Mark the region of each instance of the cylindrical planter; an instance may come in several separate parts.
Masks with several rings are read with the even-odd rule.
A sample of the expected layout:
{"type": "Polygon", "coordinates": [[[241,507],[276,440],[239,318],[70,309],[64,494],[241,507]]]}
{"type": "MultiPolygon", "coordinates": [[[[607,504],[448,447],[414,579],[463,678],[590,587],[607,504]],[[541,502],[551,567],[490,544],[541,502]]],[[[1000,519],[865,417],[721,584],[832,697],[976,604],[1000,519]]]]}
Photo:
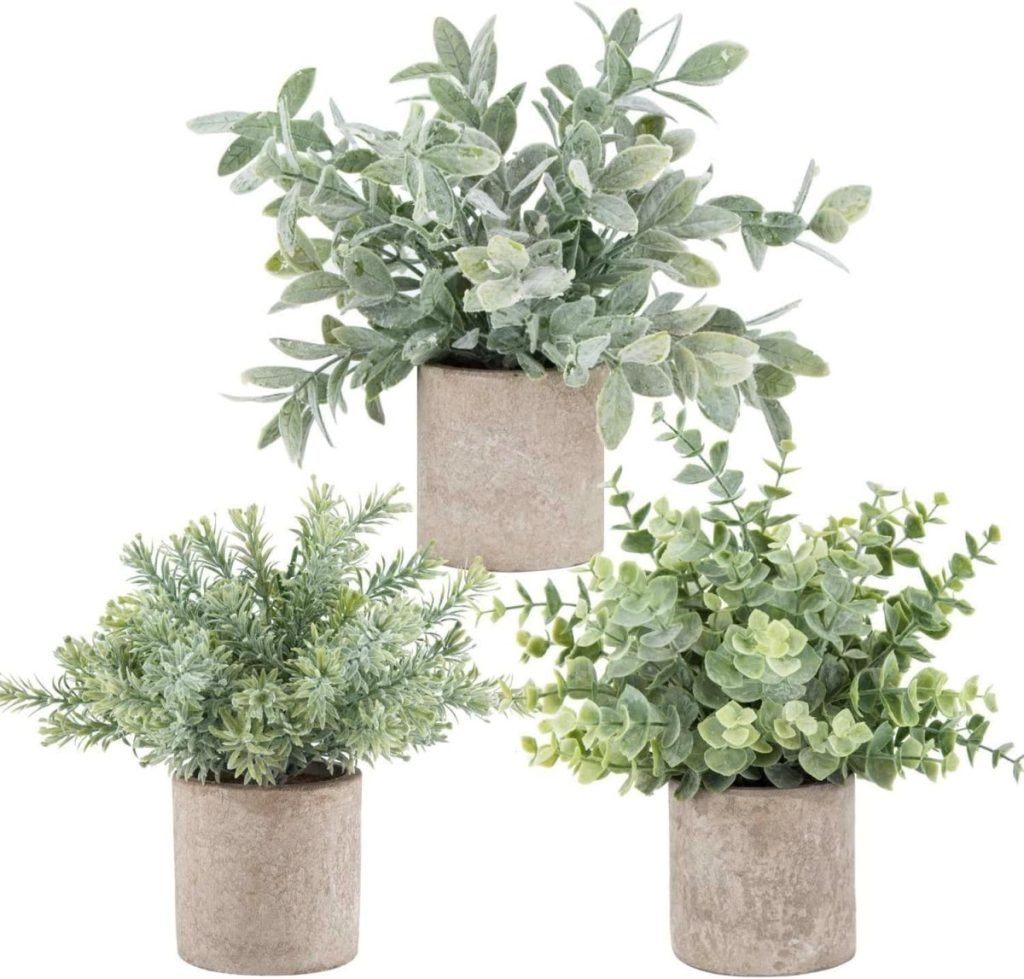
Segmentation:
{"type": "Polygon", "coordinates": [[[841,785],[821,783],[785,790],[770,788],[733,788],[719,794],[703,791],[690,801],[679,800],[670,794],[671,926],[674,953],[687,964],[708,972],[739,976],[768,976],[800,974],[833,967],[851,959],[855,952],[854,820],[854,778],[841,785]]]}
{"type": "Polygon", "coordinates": [[[463,567],[479,556],[491,571],[518,572],[566,567],[586,562],[603,547],[603,449],[596,427],[596,400],[602,378],[594,375],[584,388],[569,388],[555,370],[535,381],[522,372],[424,365],[418,371],[418,527],[420,545],[434,541],[437,552],[449,565],[463,567]]]}
{"type": "Polygon", "coordinates": [[[320,971],[346,964],[357,954],[359,918],[361,775],[357,774],[264,787],[174,779],[173,786],[177,934],[179,954],[185,961],[208,970],[249,975],[288,975],[320,971]]]}

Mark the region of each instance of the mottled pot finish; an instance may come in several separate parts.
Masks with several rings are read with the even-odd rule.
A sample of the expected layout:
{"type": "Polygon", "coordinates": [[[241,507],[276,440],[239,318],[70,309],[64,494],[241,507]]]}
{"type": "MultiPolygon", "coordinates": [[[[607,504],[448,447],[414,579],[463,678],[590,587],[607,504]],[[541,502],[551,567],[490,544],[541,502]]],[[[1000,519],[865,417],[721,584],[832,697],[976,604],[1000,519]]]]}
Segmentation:
{"type": "Polygon", "coordinates": [[[843,785],[813,784],[790,790],[766,788],[733,788],[721,794],[702,792],[688,802],[670,796],[671,912],[672,945],[676,955],[690,966],[710,972],[738,976],[796,975],[833,967],[851,959],[855,952],[854,820],[854,779],[843,785]]]}
{"type": "Polygon", "coordinates": [[[177,936],[179,954],[185,961],[208,970],[247,975],[287,975],[322,971],[348,963],[357,953],[359,919],[361,776],[357,774],[317,781],[299,782],[277,787],[258,787],[173,780],[177,936]]]}
{"type": "Polygon", "coordinates": [[[434,541],[438,552],[449,565],[464,567],[479,556],[491,571],[528,571],[573,566],[587,561],[603,547],[603,448],[596,430],[596,400],[602,378],[594,375],[584,388],[568,388],[558,373],[551,370],[543,380],[532,380],[520,371],[486,370],[427,365],[419,368],[418,407],[418,524],[420,545],[434,541]]]}

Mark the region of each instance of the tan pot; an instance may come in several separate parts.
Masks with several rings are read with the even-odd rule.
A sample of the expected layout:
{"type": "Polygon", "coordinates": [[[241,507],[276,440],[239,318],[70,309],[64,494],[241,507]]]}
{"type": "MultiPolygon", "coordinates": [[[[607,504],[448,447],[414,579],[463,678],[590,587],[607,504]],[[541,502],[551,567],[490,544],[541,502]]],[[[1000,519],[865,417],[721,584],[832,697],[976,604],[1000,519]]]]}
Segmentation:
{"type": "Polygon", "coordinates": [[[290,975],[327,970],[349,962],[357,953],[359,916],[361,776],[356,774],[274,787],[258,787],[174,779],[173,788],[177,934],[179,955],[187,962],[208,970],[248,975],[290,975]]]}
{"type": "Polygon", "coordinates": [[[596,400],[602,378],[594,375],[584,388],[568,388],[553,370],[542,380],[532,380],[520,371],[490,370],[424,365],[418,372],[418,524],[420,545],[434,541],[438,552],[449,565],[464,567],[479,556],[489,569],[502,572],[542,570],[584,564],[603,547],[603,448],[596,430],[596,400]]]}
{"type": "Polygon", "coordinates": [[[671,899],[672,944],[676,955],[690,966],[710,972],[738,976],[768,976],[800,974],[833,967],[851,959],[855,952],[854,822],[854,779],[844,785],[812,784],[789,790],[766,788],[732,788],[719,795],[703,791],[687,802],[670,796],[671,899]]]}

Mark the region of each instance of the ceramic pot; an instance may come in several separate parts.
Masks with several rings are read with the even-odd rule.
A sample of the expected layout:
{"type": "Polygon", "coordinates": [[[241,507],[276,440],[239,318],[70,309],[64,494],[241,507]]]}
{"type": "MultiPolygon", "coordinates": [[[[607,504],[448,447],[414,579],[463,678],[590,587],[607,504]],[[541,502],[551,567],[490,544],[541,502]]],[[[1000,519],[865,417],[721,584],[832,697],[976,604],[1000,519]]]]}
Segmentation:
{"type": "Polygon", "coordinates": [[[247,975],[291,975],[327,970],[348,963],[357,953],[359,920],[361,775],[357,774],[264,787],[174,779],[173,790],[177,934],[179,954],[185,961],[208,970],[247,975]]]}
{"type": "Polygon", "coordinates": [[[518,572],[559,568],[585,563],[603,547],[603,448],[596,430],[596,400],[602,378],[595,373],[584,388],[569,388],[554,370],[541,380],[532,380],[522,372],[425,365],[418,372],[418,528],[420,545],[434,541],[438,553],[448,564],[463,568],[477,556],[493,571],[518,572]]]}
{"type": "Polygon", "coordinates": [[[843,785],[819,783],[786,790],[767,788],[732,788],[719,795],[704,791],[688,802],[670,795],[671,928],[674,953],[687,964],[709,972],[740,976],[772,976],[801,974],[833,967],[851,959],[855,952],[854,822],[854,782],[852,778],[843,785]]]}

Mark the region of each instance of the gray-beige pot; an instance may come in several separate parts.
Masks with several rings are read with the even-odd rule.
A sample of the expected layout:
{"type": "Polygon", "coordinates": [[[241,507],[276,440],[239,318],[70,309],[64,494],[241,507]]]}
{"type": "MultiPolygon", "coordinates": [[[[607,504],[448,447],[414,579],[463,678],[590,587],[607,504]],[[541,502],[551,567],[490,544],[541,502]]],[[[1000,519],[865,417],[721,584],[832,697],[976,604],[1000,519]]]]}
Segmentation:
{"type": "Polygon", "coordinates": [[[175,779],[173,785],[177,935],[179,954],[185,961],[208,970],[247,975],[288,975],[322,971],[348,963],[357,953],[359,920],[361,776],[357,774],[264,787],[175,779]]]}
{"type": "Polygon", "coordinates": [[[855,952],[854,819],[854,778],[842,785],[815,783],[788,790],[749,787],[733,788],[719,794],[702,791],[692,800],[679,800],[670,794],[671,906],[672,945],[676,955],[687,964],[708,972],[739,976],[771,976],[801,974],[834,967],[852,958],[855,952]]]}
{"type": "Polygon", "coordinates": [[[537,381],[518,370],[489,370],[429,364],[418,368],[418,535],[421,546],[433,541],[437,552],[450,566],[465,567],[478,556],[491,571],[518,572],[567,567],[586,562],[603,547],[603,449],[596,427],[596,400],[602,378],[594,375],[583,388],[569,388],[556,370],[537,381]]]}

